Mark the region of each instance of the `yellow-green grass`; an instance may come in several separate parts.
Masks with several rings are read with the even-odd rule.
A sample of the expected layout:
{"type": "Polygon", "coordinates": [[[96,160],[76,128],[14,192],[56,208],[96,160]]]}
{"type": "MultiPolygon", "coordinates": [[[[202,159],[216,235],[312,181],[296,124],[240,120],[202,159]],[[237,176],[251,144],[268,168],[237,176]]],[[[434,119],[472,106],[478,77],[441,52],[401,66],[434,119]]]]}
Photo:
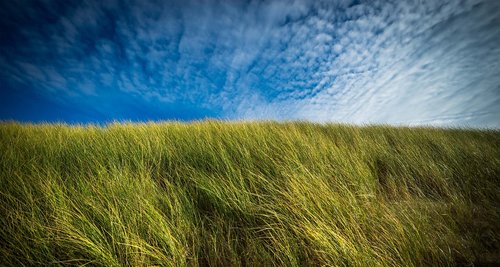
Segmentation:
{"type": "Polygon", "coordinates": [[[71,126],[60,124],[22,124],[6,122],[0,124],[0,266],[65,265],[114,266],[276,266],[430,266],[499,264],[500,204],[500,132],[496,130],[441,129],[374,126],[325,125],[302,122],[227,122],[206,121],[190,123],[116,123],[105,126],[71,126]]]}

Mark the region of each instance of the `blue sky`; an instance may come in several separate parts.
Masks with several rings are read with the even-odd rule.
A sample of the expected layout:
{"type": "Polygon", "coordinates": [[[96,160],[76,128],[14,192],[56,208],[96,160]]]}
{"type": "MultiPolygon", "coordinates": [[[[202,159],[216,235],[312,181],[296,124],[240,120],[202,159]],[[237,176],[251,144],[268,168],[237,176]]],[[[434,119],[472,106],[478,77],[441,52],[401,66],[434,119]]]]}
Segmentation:
{"type": "Polygon", "coordinates": [[[78,123],[120,120],[144,121],[155,120],[194,120],[208,118],[235,120],[307,120],[319,122],[340,122],[361,124],[376,123],[447,126],[500,127],[500,5],[500,1],[493,0],[333,1],[102,1],[0,1],[0,120],[41,121],[78,123]]]}

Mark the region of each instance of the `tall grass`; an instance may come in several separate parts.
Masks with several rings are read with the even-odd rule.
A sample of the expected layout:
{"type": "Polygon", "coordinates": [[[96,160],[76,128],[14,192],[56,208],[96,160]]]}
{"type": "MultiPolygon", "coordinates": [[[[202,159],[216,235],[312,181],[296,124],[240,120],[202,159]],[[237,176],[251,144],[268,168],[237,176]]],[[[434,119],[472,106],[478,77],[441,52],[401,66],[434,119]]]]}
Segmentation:
{"type": "Polygon", "coordinates": [[[191,123],[110,124],[104,127],[6,123],[0,123],[0,266],[43,265],[141,266],[155,265],[174,266],[318,266],[436,266],[500,263],[499,243],[500,225],[500,132],[493,130],[440,129],[428,128],[398,128],[382,126],[359,127],[343,125],[322,125],[302,122],[284,123],[271,122],[235,123],[207,121],[191,123]]]}

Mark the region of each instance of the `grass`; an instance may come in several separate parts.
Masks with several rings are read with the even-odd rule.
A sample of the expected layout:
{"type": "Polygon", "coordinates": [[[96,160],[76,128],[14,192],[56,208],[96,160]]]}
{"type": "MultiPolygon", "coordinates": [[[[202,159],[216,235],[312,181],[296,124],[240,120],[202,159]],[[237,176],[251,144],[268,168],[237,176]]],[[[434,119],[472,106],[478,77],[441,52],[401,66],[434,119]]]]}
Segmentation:
{"type": "Polygon", "coordinates": [[[59,124],[22,124],[6,122],[0,124],[0,266],[68,265],[115,266],[270,266],[274,265],[287,266],[438,266],[499,264],[500,204],[500,132],[495,130],[438,129],[434,128],[399,128],[384,126],[323,125],[301,122],[279,123],[275,122],[231,123],[207,121],[190,123],[117,123],[104,126],[70,126],[59,124]]]}

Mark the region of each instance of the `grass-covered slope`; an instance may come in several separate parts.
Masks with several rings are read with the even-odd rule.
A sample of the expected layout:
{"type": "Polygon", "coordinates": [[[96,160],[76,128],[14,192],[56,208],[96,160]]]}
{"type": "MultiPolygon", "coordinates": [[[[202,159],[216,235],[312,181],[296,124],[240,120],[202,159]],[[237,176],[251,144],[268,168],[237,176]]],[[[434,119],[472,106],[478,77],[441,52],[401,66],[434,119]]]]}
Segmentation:
{"type": "Polygon", "coordinates": [[[392,128],[388,127],[361,127],[299,123],[241,123],[197,122],[191,123],[112,124],[106,127],[85,126],[0,124],[0,266],[61,264],[65,265],[130,266],[153,265],[180,266],[268,266],[272,265],[295,266],[319,265],[342,266],[416,266],[499,263],[500,205],[500,131],[392,128]]]}

